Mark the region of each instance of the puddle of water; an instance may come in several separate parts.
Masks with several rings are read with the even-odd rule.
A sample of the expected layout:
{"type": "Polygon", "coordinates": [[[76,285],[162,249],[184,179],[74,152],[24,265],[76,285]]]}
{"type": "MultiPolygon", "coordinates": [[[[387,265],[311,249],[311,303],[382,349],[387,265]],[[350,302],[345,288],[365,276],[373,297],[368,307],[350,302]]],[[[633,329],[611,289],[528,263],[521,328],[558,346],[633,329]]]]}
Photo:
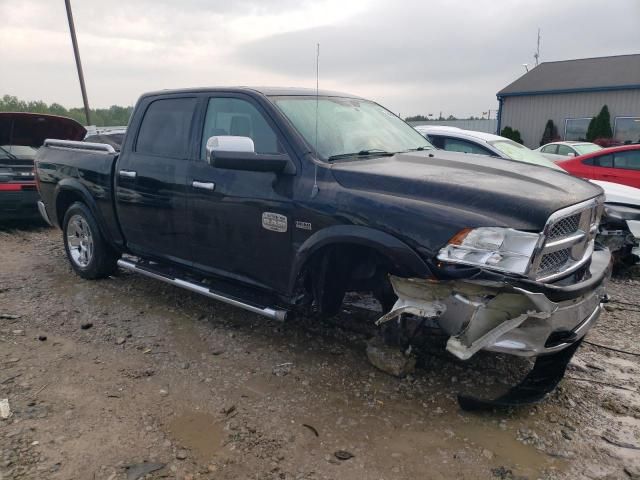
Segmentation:
{"type": "Polygon", "coordinates": [[[529,475],[539,475],[546,468],[552,466],[561,471],[566,468],[566,461],[551,457],[531,446],[523,444],[515,439],[513,431],[504,431],[497,428],[492,428],[479,422],[471,422],[464,425],[458,425],[455,431],[458,437],[465,437],[477,444],[494,452],[496,461],[517,467],[518,473],[529,475]]]}
{"type": "Polygon", "coordinates": [[[199,461],[203,462],[209,462],[217,452],[222,449],[225,436],[222,427],[212,415],[202,412],[188,412],[177,416],[169,423],[168,428],[172,436],[180,446],[190,450],[199,461]]]}

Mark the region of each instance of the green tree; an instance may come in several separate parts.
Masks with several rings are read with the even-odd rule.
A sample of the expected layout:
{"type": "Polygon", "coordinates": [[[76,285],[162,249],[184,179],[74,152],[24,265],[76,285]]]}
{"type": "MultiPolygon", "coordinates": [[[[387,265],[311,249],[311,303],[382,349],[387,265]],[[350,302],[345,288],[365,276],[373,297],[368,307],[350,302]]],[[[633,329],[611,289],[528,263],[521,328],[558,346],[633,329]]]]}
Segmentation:
{"type": "Polygon", "coordinates": [[[423,115],[417,115],[413,116],[410,116],[405,118],[405,121],[409,122],[412,121],[428,121],[429,119],[429,118],[423,115]]]}
{"type": "Polygon", "coordinates": [[[610,121],[610,114],[607,105],[604,105],[596,117],[593,117],[590,122],[587,130],[586,139],[592,142],[597,139],[603,138],[608,139],[612,138],[613,134],[610,121]]]}
{"type": "Polygon", "coordinates": [[[517,130],[510,127],[511,126],[507,126],[502,129],[500,135],[504,137],[512,140],[518,143],[523,144],[523,141],[521,137],[521,133],[517,130]]]}
{"type": "MultiPolygon", "coordinates": [[[[25,112],[49,114],[69,117],[84,125],[86,121],[83,108],[67,108],[57,103],[53,103],[49,105],[40,100],[32,101],[27,101],[21,100],[14,96],[8,95],[3,95],[0,99],[0,112],[25,112]]],[[[90,109],[92,123],[97,126],[122,126],[127,125],[133,108],[132,106],[125,107],[114,105],[110,106],[112,107],[99,109],[90,109]]]]}
{"type": "Polygon", "coordinates": [[[549,119],[546,124],[541,141],[540,142],[540,146],[546,145],[548,143],[555,141],[559,139],[558,130],[553,121],[553,120],[549,119]]]}

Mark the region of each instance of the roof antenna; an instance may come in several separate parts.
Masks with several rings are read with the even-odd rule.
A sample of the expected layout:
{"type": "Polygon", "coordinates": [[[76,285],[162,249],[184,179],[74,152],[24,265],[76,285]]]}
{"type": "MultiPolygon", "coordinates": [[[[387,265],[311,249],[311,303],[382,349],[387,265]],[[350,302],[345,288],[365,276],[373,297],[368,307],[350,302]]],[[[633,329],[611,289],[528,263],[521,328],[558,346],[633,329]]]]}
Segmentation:
{"type": "Polygon", "coordinates": [[[540,28],[538,28],[537,44],[537,48],[535,54],[534,53],[535,65],[537,66],[539,65],[540,49],[540,41],[541,39],[540,28]]]}
{"type": "MultiPolygon", "coordinates": [[[[315,121],[315,153],[318,157],[318,120],[319,112],[318,108],[319,104],[319,59],[320,45],[321,44],[317,43],[316,56],[316,98],[315,121]]],[[[315,164],[314,179],[314,183],[311,195],[313,199],[319,192],[319,188],[317,182],[317,175],[318,167],[316,162],[315,164]]]]}

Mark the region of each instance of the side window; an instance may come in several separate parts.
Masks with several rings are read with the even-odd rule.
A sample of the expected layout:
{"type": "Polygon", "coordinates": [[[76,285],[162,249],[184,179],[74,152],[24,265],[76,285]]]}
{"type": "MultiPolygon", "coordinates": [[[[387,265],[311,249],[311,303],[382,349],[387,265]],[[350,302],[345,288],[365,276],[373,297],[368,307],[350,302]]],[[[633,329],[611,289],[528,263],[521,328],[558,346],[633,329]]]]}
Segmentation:
{"type": "Polygon", "coordinates": [[[596,158],[594,163],[598,166],[600,167],[611,168],[613,167],[613,156],[609,154],[610,155],[604,155],[597,157],[596,158]]]}
{"type": "Polygon", "coordinates": [[[553,144],[549,145],[544,146],[541,151],[544,153],[553,154],[555,154],[557,150],[558,146],[559,145],[553,144]]]}
{"type": "Polygon", "coordinates": [[[440,136],[432,135],[428,135],[427,141],[428,139],[435,147],[440,149],[444,149],[444,138],[440,136]]]}
{"type": "Polygon", "coordinates": [[[581,163],[584,165],[592,166],[595,165],[595,159],[592,157],[593,158],[589,158],[582,161],[581,163]]]}
{"type": "Polygon", "coordinates": [[[640,170],[640,150],[631,150],[629,151],[617,152],[613,154],[614,156],[614,162],[615,168],[625,169],[632,170],[640,170]]]}
{"type": "Polygon", "coordinates": [[[249,102],[245,100],[234,98],[221,97],[209,99],[205,120],[201,145],[201,159],[206,159],[206,142],[212,136],[241,136],[248,137],[253,140],[256,153],[263,154],[272,154],[285,153],[279,142],[276,134],[259,111],[249,102]]]}
{"type": "Polygon", "coordinates": [[[458,139],[445,137],[445,144],[444,149],[448,151],[453,151],[458,152],[478,154],[487,155],[492,155],[490,151],[469,141],[458,139]]]}
{"type": "Polygon", "coordinates": [[[189,136],[193,114],[195,109],[196,98],[171,98],[155,100],[151,103],[146,111],[139,131],[135,149],[137,153],[176,158],[185,158],[188,152],[189,136]]]}
{"type": "Polygon", "coordinates": [[[575,154],[575,151],[570,147],[566,145],[558,145],[558,147],[557,154],[560,155],[567,156],[572,153],[575,154]]]}

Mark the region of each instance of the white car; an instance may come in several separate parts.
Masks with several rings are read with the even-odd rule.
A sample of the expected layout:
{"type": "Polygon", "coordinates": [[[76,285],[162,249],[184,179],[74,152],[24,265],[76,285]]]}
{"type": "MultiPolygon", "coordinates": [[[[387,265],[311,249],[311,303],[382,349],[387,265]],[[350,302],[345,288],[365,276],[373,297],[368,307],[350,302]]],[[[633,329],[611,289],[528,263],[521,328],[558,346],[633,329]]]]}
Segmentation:
{"type": "Polygon", "coordinates": [[[640,254],[640,189],[616,183],[596,180],[588,180],[600,186],[605,192],[605,214],[602,219],[598,236],[598,240],[606,246],[625,263],[636,263],[640,254]]]}
{"type": "Polygon", "coordinates": [[[424,136],[437,148],[449,151],[486,155],[523,162],[560,170],[554,163],[539,153],[531,150],[522,145],[504,137],[484,132],[466,130],[455,127],[443,126],[429,126],[421,125],[414,128],[424,136]]]}
{"type": "Polygon", "coordinates": [[[561,142],[552,142],[542,146],[534,150],[540,153],[550,160],[557,161],[594,152],[603,149],[598,145],[590,142],[570,141],[565,141],[561,142]]]}

